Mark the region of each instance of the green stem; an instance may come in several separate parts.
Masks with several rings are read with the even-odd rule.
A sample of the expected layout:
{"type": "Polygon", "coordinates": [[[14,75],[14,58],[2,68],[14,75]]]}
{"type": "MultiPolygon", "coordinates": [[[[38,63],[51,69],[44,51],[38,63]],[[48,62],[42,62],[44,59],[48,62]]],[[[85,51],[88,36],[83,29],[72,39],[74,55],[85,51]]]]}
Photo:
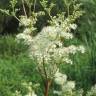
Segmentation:
{"type": "Polygon", "coordinates": [[[24,0],[22,0],[23,10],[26,17],[27,17],[26,8],[25,10],[24,0]]]}

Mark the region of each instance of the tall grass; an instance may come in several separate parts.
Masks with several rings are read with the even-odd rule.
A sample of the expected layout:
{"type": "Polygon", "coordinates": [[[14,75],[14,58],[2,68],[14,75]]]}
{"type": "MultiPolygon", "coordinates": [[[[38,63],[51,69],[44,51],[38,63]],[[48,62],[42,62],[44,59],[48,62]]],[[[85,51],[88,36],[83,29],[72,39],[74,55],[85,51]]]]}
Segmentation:
{"type": "Polygon", "coordinates": [[[16,92],[14,91],[18,89],[22,91],[23,91],[22,87],[22,83],[26,81],[29,82],[35,82],[35,83],[39,80],[40,80],[37,74],[35,72],[35,76],[33,75],[34,73],[35,65],[34,67],[33,61],[28,58],[27,56],[26,47],[20,44],[17,44],[14,38],[15,37],[9,36],[5,37],[1,37],[0,40],[0,96],[11,96],[12,92],[16,92]]]}

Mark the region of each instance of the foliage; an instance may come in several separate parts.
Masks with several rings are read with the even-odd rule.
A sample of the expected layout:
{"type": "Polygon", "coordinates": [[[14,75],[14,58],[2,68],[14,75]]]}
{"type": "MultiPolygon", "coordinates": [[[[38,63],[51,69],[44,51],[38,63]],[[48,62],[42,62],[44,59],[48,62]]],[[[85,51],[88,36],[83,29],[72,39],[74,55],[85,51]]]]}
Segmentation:
{"type": "MultiPolygon", "coordinates": [[[[78,22],[79,28],[75,31],[79,31],[77,32],[76,33],[76,37],[79,37],[80,42],[76,41],[77,43],[77,45],[83,41],[86,45],[88,50],[89,50],[83,57],[81,56],[77,56],[81,54],[77,54],[73,57],[72,57],[75,64],[70,66],[70,65],[61,66],[62,72],[68,74],[69,79],[74,80],[76,80],[76,83],[77,87],[85,87],[86,91],[87,89],[87,88],[91,86],[91,84],[96,82],[95,75],[96,72],[95,67],[95,35],[95,22],[92,20],[95,16],[95,12],[93,12],[95,9],[95,0],[92,0],[92,2],[90,1],[88,2],[87,0],[87,4],[84,0],[83,4],[85,4],[83,9],[88,10],[85,14],[78,22]],[[92,7],[89,6],[93,5],[92,6],[92,7]],[[92,3],[89,3],[90,2],[92,3]]],[[[2,64],[1,62],[1,66],[5,64],[5,60],[7,65],[8,63],[8,66],[13,67],[10,65],[11,63],[15,65],[15,64],[15,62],[18,66],[20,62],[22,63],[19,68],[22,68],[19,70],[23,70],[24,75],[28,75],[25,77],[26,76],[21,77],[22,79],[26,78],[26,80],[30,78],[29,82],[32,79],[37,80],[36,77],[32,76],[31,78],[31,70],[33,70],[33,68],[30,68],[31,64],[26,65],[27,63],[25,65],[25,61],[31,63],[31,62],[27,57],[26,59],[26,55],[21,55],[26,51],[22,52],[22,48],[24,48],[24,45],[21,49],[21,47],[18,48],[18,45],[21,46],[21,45],[17,44],[14,48],[14,45],[15,41],[12,46],[12,51],[11,49],[10,51],[11,47],[8,47],[11,41],[7,37],[8,41],[6,40],[7,41],[8,45],[6,45],[6,42],[2,42],[3,41],[6,39],[1,40],[2,46],[0,42],[0,48],[4,51],[0,51],[1,53],[1,57],[4,60],[2,64]],[[23,59],[16,60],[15,58],[19,57],[18,56],[23,59]],[[14,50],[15,48],[16,50],[16,51],[14,50]],[[10,56],[10,60],[9,57],[9,55],[10,56]],[[12,58],[13,55],[14,58],[12,58]],[[16,62],[17,60],[18,64],[16,62]],[[23,68],[20,67],[23,66],[23,68]],[[3,57],[2,55],[3,52],[3,57]],[[11,54],[11,56],[10,55],[8,54],[11,54]],[[14,59],[14,64],[13,62],[14,59]],[[6,53],[7,52],[9,53],[6,53]]],[[[6,84],[4,85],[5,82],[1,84],[1,96],[2,96],[2,94],[6,96],[11,96],[10,90],[7,89],[10,87],[7,87],[11,85],[10,84],[6,87],[5,88],[6,84]],[[2,90],[6,89],[5,90],[5,91],[2,90]],[[8,92],[10,93],[7,93],[8,92]]],[[[47,11],[46,15],[47,14],[49,18],[50,16],[47,13],[50,11],[45,10],[46,8],[43,10],[47,11]]],[[[26,30],[25,34],[27,32],[31,33],[28,31],[30,27],[26,30]]],[[[17,76],[17,78],[19,78],[18,76],[22,76],[19,74],[17,76]]],[[[12,85],[17,84],[14,80],[14,84],[12,85]]],[[[8,70],[5,67],[3,68],[6,70],[8,70]]],[[[53,15],[54,12],[52,12],[51,15],[53,15]]],[[[28,28],[24,28],[23,30],[27,29],[28,28]]],[[[16,65],[16,70],[18,69],[16,65]]],[[[66,15],[65,17],[68,15],[66,14],[64,15],[66,15]]],[[[53,22],[50,24],[54,24],[53,22]]],[[[21,22],[21,26],[22,28],[22,24],[21,22]]],[[[14,87],[15,89],[19,89],[14,87]]],[[[20,81],[19,84],[17,85],[20,85],[20,81]]],[[[61,6],[63,4],[62,2],[61,6]]],[[[55,18],[54,18],[55,20],[57,19],[55,18]]],[[[32,35],[32,34],[33,33],[29,34],[32,35]]],[[[14,70],[11,71],[14,72],[14,70]]],[[[55,5],[54,7],[56,8],[55,5]]],[[[34,6],[33,4],[32,6],[34,6]]],[[[61,7],[60,5],[59,7],[61,7]]],[[[20,18],[22,18],[21,16],[20,18]]],[[[36,22],[38,22],[37,20],[36,22]]],[[[48,23],[49,25],[49,22],[48,23]]],[[[12,40],[13,42],[13,39],[12,40]]],[[[6,72],[5,73],[6,75],[6,72]]],[[[3,79],[3,76],[2,77],[3,79]]],[[[12,91],[13,93],[13,90],[12,91]]]]}
{"type": "MultiPolygon", "coordinates": [[[[79,9],[81,4],[77,4],[73,6],[73,13],[71,14],[69,14],[69,9],[68,12],[68,16],[66,17],[64,17],[64,13],[58,14],[56,16],[52,16],[50,12],[51,12],[52,7],[54,7],[54,4],[51,3],[48,9],[47,6],[48,1],[41,1],[41,3],[45,10],[48,14],[50,18],[49,22],[50,26],[43,28],[43,30],[41,32],[34,36],[33,33],[35,31],[31,30],[31,28],[36,28],[33,26],[35,22],[34,21],[36,17],[34,18],[33,16],[33,21],[31,21],[31,18],[26,16],[26,13],[24,18],[24,16],[19,20],[22,25],[25,29],[24,28],[23,33],[21,33],[16,36],[18,41],[22,40],[26,45],[29,45],[29,54],[30,58],[34,60],[36,62],[37,70],[40,74],[42,78],[45,85],[45,91],[44,96],[48,96],[49,87],[50,87],[52,80],[54,80],[54,75],[58,69],[60,65],[60,63],[68,63],[72,64],[72,62],[70,58],[70,54],[74,54],[73,55],[78,51],[84,54],[85,50],[83,46],[76,47],[78,46],[72,45],[66,46],[65,47],[63,43],[65,39],[71,39],[73,38],[73,34],[70,33],[71,29],[75,30],[77,27],[76,23],[75,25],[74,22],[75,20],[82,15],[83,11],[80,11],[79,9]],[[26,31],[25,31],[27,27],[30,30],[26,31]],[[31,24],[33,27],[29,27],[31,24]],[[32,31],[32,35],[31,33],[32,31]]],[[[74,0],[72,3],[75,4],[74,0]]],[[[25,7],[24,10],[25,12],[25,7]]],[[[36,14],[35,12],[34,14],[36,14]]]]}
{"type": "Polygon", "coordinates": [[[91,88],[92,89],[88,91],[86,96],[95,96],[96,94],[96,85],[95,85],[91,88]]]}

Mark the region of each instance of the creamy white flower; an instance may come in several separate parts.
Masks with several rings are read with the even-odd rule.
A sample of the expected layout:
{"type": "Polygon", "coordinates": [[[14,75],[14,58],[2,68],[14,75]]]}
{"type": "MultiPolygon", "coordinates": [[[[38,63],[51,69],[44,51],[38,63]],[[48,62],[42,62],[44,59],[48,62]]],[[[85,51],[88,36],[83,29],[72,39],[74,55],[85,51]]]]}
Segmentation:
{"type": "Polygon", "coordinates": [[[59,47],[63,47],[63,45],[61,41],[55,41],[54,43],[59,47]]]}
{"type": "Polygon", "coordinates": [[[73,64],[72,60],[68,58],[64,58],[64,62],[68,63],[69,64],[73,64]]]}
{"type": "Polygon", "coordinates": [[[59,78],[55,78],[55,83],[59,85],[63,85],[64,83],[64,79],[61,77],[57,77],[59,78]]]}
{"type": "Polygon", "coordinates": [[[50,47],[54,49],[55,47],[56,49],[56,44],[52,44],[50,47]]]}
{"type": "Polygon", "coordinates": [[[82,52],[80,53],[85,53],[85,49],[84,46],[79,46],[78,49],[78,51],[82,52]]]}
{"type": "Polygon", "coordinates": [[[25,28],[23,32],[23,33],[28,35],[29,34],[32,32],[31,28],[25,28]]]}
{"type": "Polygon", "coordinates": [[[76,24],[70,24],[70,28],[74,30],[78,27],[77,26],[76,24]]]}
{"type": "Polygon", "coordinates": [[[20,26],[24,25],[22,26],[28,26],[32,23],[31,19],[26,17],[27,16],[21,16],[20,21],[21,21],[20,26]]]}
{"type": "Polygon", "coordinates": [[[30,35],[26,35],[26,34],[21,33],[17,35],[16,34],[16,38],[17,42],[20,42],[20,40],[23,40],[23,42],[29,45],[32,41],[32,37],[30,35]]]}
{"type": "Polygon", "coordinates": [[[78,47],[75,46],[75,45],[71,45],[68,47],[69,53],[74,54],[77,52],[78,47]]]}
{"type": "Polygon", "coordinates": [[[63,92],[59,91],[54,90],[53,93],[58,95],[62,95],[60,94],[63,92]]]}
{"type": "MultiPolygon", "coordinates": [[[[82,49],[80,46],[79,50],[75,45],[73,45],[66,47],[63,46],[63,41],[60,39],[62,39],[60,35],[61,35],[62,32],[63,32],[63,35],[62,36],[66,39],[71,39],[73,38],[73,34],[72,33],[64,32],[62,31],[63,29],[59,26],[60,27],[49,26],[45,27],[37,34],[37,35],[32,38],[31,36],[27,34],[30,30],[31,29],[26,28],[23,33],[19,34],[16,36],[18,40],[22,40],[22,38],[25,43],[28,43],[29,47],[29,54],[30,58],[34,59],[38,65],[39,67],[40,65],[41,70],[43,70],[43,66],[41,66],[43,62],[43,60],[46,65],[47,63],[46,67],[46,71],[47,71],[50,73],[48,73],[51,79],[52,75],[51,73],[53,73],[54,71],[51,70],[51,69],[55,70],[54,67],[54,64],[59,64],[65,62],[71,64],[73,63],[71,59],[69,59],[69,55],[72,54],[74,55],[76,52],[81,50],[82,49]],[[50,72],[50,69],[51,71],[53,72],[50,72]]],[[[64,78],[65,78],[67,77],[62,75],[61,78],[59,75],[59,78],[55,78],[55,81],[59,84],[63,84],[64,82],[64,78]]],[[[83,49],[82,52],[83,54],[83,49]]],[[[43,71],[42,73],[44,73],[43,71]]],[[[53,75],[54,77],[54,74],[53,75]]]]}
{"type": "Polygon", "coordinates": [[[50,39],[54,39],[52,40],[56,39],[57,34],[58,32],[58,28],[49,26],[46,27],[42,29],[42,34],[43,34],[50,39]]]}
{"type": "Polygon", "coordinates": [[[73,38],[73,34],[71,33],[65,32],[61,32],[61,37],[64,37],[66,39],[72,39],[73,38]]]}
{"type": "Polygon", "coordinates": [[[50,55],[48,54],[46,54],[42,57],[44,57],[44,60],[45,64],[49,64],[49,61],[51,61],[50,55]]]}
{"type": "Polygon", "coordinates": [[[67,84],[68,88],[74,89],[75,87],[75,82],[73,81],[68,81],[67,84]]]}
{"type": "Polygon", "coordinates": [[[61,87],[62,87],[62,92],[72,92],[72,91],[75,87],[75,82],[73,81],[67,81],[65,85],[64,83],[61,87]]]}
{"type": "Polygon", "coordinates": [[[55,83],[59,85],[63,85],[66,81],[67,80],[67,76],[66,75],[61,73],[57,71],[54,77],[56,77],[54,79],[55,83]]]}
{"type": "Polygon", "coordinates": [[[37,96],[33,90],[31,91],[33,92],[30,92],[26,95],[24,96],[37,96]]]}
{"type": "Polygon", "coordinates": [[[15,92],[15,96],[22,96],[20,91],[16,90],[15,92]]]}

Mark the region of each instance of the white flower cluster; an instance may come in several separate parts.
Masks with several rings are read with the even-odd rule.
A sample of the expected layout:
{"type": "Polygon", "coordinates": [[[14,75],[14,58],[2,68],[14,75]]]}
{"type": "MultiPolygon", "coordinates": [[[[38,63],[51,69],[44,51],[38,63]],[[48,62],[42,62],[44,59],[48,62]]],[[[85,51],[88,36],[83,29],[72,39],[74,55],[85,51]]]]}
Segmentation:
{"type": "Polygon", "coordinates": [[[82,52],[80,53],[85,53],[85,49],[84,46],[79,46],[78,49],[78,51],[82,52]]]}
{"type": "Polygon", "coordinates": [[[21,91],[20,93],[17,89],[14,94],[11,95],[14,96],[22,96],[21,93],[21,91]]]}
{"type": "Polygon", "coordinates": [[[26,95],[22,95],[21,92],[20,92],[16,90],[15,94],[11,95],[14,96],[37,96],[37,95],[33,89],[32,88],[32,83],[30,81],[29,84],[25,83],[23,83],[23,86],[27,88],[28,89],[28,93],[26,95]]]}
{"type": "MultiPolygon", "coordinates": [[[[57,91],[55,89],[54,94],[60,95],[59,96],[67,96],[66,93],[67,92],[67,94],[71,94],[70,96],[74,96],[72,94],[73,89],[75,89],[75,82],[74,81],[67,81],[67,76],[65,74],[60,73],[59,71],[56,72],[55,76],[54,76],[54,80],[56,84],[58,84],[61,87],[61,90],[60,91],[57,91]],[[64,95],[65,94],[65,95],[64,95]]],[[[69,95],[68,96],[69,96],[69,95]]]]}
{"type": "Polygon", "coordinates": [[[96,96],[96,85],[94,85],[91,89],[91,90],[87,92],[86,96],[96,96]]]}
{"type": "Polygon", "coordinates": [[[72,39],[73,38],[73,34],[72,34],[68,32],[61,32],[61,37],[64,37],[66,39],[72,39]]]}
{"type": "Polygon", "coordinates": [[[29,18],[25,16],[20,16],[20,20],[19,25],[20,26],[24,27],[23,32],[23,34],[29,35],[32,34],[33,31],[37,29],[35,28],[34,25],[36,22],[37,21],[33,18],[29,17],[29,18]]]}
{"type": "MultiPolygon", "coordinates": [[[[75,86],[75,82],[73,81],[68,81],[67,79],[67,75],[66,74],[62,74],[61,71],[60,73],[58,69],[54,76],[54,82],[61,87],[60,88],[59,90],[54,90],[53,93],[57,96],[83,96],[83,90],[82,89],[76,90],[75,86]]],[[[87,95],[90,96],[96,96],[96,94],[95,95],[87,95]]],[[[95,91],[96,91],[96,87],[94,91],[96,93],[95,91]]]]}
{"type": "Polygon", "coordinates": [[[59,85],[63,85],[67,80],[67,75],[60,73],[58,69],[57,72],[56,72],[54,77],[55,79],[54,78],[55,83],[59,85]]]}
{"type": "Polygon", "coordinates": [[[77,25],[71,22],[71,19],[69,17],[65,19],[62,19],[61,16],[55,17],[55,19],[51,21],[55,24],[43,28],[37,35],[33,36],[31,36],[31,32],[33,32],[33,26],[32,26],[30,27],[31,24],[34,25],[34,24],[36,20],[33,20],[32,22],[31,18],[27,18],[26,16],[21,16],[20,22],[21,20],[21,25],[25,26],[23,33],[21,33],[16,36],[17,40],[18,41],[23,40],[24,43],[29,45],[29,54],[30,58],[35,60],[38,66],[39,70],[42,74],[44,74],[46,70],[47,78],[53,78],[53,77],[56,72],[58,68],[57,66],[60,64],[64,63],[73,64],[72,60],[70,58],[70,54],[76,54],[79,50],[79,52],[83,53],[85,52],[85,48],[82,46],[78,46],[72,45],[65,47],[63,43],[66,38],[68,40],[73,38],[74,37],[72,33],[70,32],[72,28],[74,31],[77,27],[77,25]]]}
{"type": "Polygon", "coordinates": [[[30,92],[26,95],[24,96],[37,96],[33,90],[32,92],[30,92]]]}
{"type": "Polygon", "coordinates": [[[21,21],[19,26],[26,26],[24,27],[31,25],[32,24],[32,20],[31,19],[26,17],[27,16],[20,16],[20,21],[21,21]]]}
{"type": "Polygon", "coordinates": [[[48,78],[52,77],[56,71],[57,69],[56,65],[62,63],[67,63],[71,64],[73,63],[71,59],[69,58],[71,53],[72,55],[73,53],[73,55],[79,51],[79,52],[84,53],[85,51],[84,47],[83,46],[79,46],[71,45],[67,47],[64,47],[63,45],[63,41],[61,39],[62,37],[66,39],[71,39],[73,38],[73,34],[68,32],[63,32],[62,28],[54,26],[46,26],[48,27],[44,27],[40,33],[39,33],[34,37],[32,37],[28,34],[26,34],[28,30],[29,29],[24,30],[24,32],[17,35],[17,40],[23,39],[25,43],[29,45],[30,46],[29,49],[29,54],[30,58],[31,58],[35,59],[37,63],[41,70],[43,70],[42,73],[44,73],[43,66],[44,68],[43,62],[45,65],[45,67],[48,78]]]}
{"type": "Polygon", "coordinates": [[[28,93],[24,96],[37,96],[35,92],[32,88],[32,82],[29,82],[29,84],[25,83],[25,85],[23,82],[23,86],[24,84],[25,86],[28,90],[28,93]]]}
{"type": "Polygon", "coordinates": [[[56,18],[56,16],[54,16],[52,21],[49,22],[57,27],[61,28],[62,27],[63,32],[70,32],[72,30],[70,29],[75,30],[76,30],[77,26],[75,23],[71,23],[70,21],[75,21],[76,18],[78,17],[74,18],[74,20],[71,19],[72,17],[69,16],[68,18],[64,19],[64,14],[59,14],[59,17],[56,18]]]}
{"type": "Polygon", "coordinates": [[[85,49],[84,46],[80,45],[81,46],[70,45],[70,46],[66,48],[66,51],[72,54],[74,54],[78,52],[85,53],[85,49]]]}
{"type": "Polygon", "coordinates": [[[32,39],[33,38],[29,35],[26,35],[26,34],[21,33],[17,35],[16,38],[16,39],[18,43],[22,41],[26,44],[30,45],[29,44],[31,43],[32,39]]]}
{"type": "MultiPolygon", "coordinates": [[[[83,96],[83,90],[82,89],[78,90],[75,89],[75,82],[73,81],[68,81],[67,79],[67,75],[60,73],[58,69],[54,76],[54,80],[56,84],[60,86],[60,89],[58,90],[54,90],[53,93],[57,96],[83,96]]],[[[90,96],[96,96],[94,95],[87,95],[90,96]]],[[[96,89],[95,90],[96,92],[96,89]]]]}
{"type": "Polygon", "coordinates": [[[70,28],[74,30],[78,27],[77,26],[76,24],[70,24],[70,28]]]}
{"type": "Polygon", "coordinates": [[[31,34],[32,30],[31,28],[24,28],[26,29],[22,32],[27,35],[30,34],[31,34]]]}
{"type": "Polygon", "coordinates": [[[23,41],[25,44],[30,45],[30,44],[32,40],[32,35],[31,37],[32,32],[36,29],[33,27],[34,23],[31,19],[32,18],[29,18],[25,16],[21,16],[20,19],[20,21],[19,26],[23,26],[24,28],[22,33],[20,33],[16,36],[17,40],[17,42],[19,42],[23,41]]]}
{"type": "Polygon", "coordinates": [[[65,30],[59,27],[53,26],[49,26],[44,28],[43,27],[42,33],[46,35],[48,39],[49,39],[49,38],[53,40],[58,39],[62,37],[65,39],[72,39],[73,38],[73,34],[69,32],[63,31],[65,30]]]}

